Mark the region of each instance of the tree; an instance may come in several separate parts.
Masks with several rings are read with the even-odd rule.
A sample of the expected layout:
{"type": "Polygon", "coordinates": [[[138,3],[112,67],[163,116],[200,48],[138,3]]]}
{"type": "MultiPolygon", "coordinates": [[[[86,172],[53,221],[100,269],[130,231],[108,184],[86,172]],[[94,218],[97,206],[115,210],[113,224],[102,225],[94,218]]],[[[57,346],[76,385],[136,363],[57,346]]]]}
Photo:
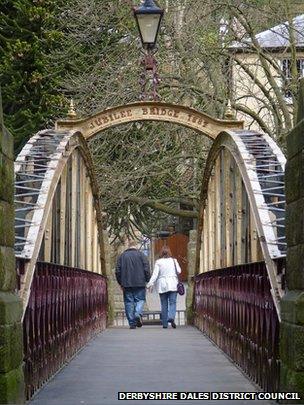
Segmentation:
{"type": "MultiPolygon", "coordinates": [[[[200,139],[192,131],[174,126],[160,124],[138,125],[134,124],[105,132],[91,143],[91,148],[94,158],[101,191],[101,201],[107,216],[109,226],[116,235],[121,231],[130,232],[136,227],[146,234],[151,234],[164,219],[164,215],[196,218],[200,180],[202,173],[206,149],[211,143],[206,139],[200,139]],[[186,209],[179,209],[181,203],[186,209]]],[[[90,0],[84,5],[83,1],[76,0],[71,8],[68,4],[61,9],[57,26],[59,30],[64,33],[60,46],[49,55],[49,64],[64,77],[61,85],[65,94],[74,98],[79,116],[92,114],[105,108],[138,100],[140,89],[139,80],[141,68],[139,63],[141,46],[131,12],[130,5],[120,0],[97,2],[90,0]]],[[[165,85],[160,88],[164,100],[176,100],[176,92],[172,95],[165,85]]],[[[187,98],[183,96],[178,102],[185,102],[187,98]]],[[[163,71],[169,68],[167,63],[163,71]]],[[[160,61],[163,56],[160,52],[160,61]]]]}
{"type": "MultiPolygon", "coordinates": [[[[282,5],[278,0],[212,0],[164,0],[159,3],[166,9],[165,19],[159,37],[159,49],[157,55],[161,80],[159,93],[162,100],[191,106],[216,117],[223,118],[229,97],[238,114],[243,113],[250,122],[278,139],[283,139],[286,133],[292,126],[294,109],[285,98],[277,78],[283,78],[282,67],[272,53],[264,50],[256,40],[257,33],[283,21],[289,21],[288,30],[291,45],[289,49],[291,56],[289,90],[296,97],[298,74],[296,67],[297,53],[294,40],[293,18],[296,5],[289,0],[282,5]],[[241,95],[236,95],[230,72],[237,67],[247,78],[246,87],[241,95]],[[250,50],[255,56],[251,64],[244,63],[240,56],[250,50]],[[250,96],[262,104],[257,108],[250,108],[245,101],[250,96]],[[231,45],[236,42],[243,45],[242,52],[234,53],[231,45]],[[261,70],[264,79],[260,81],[254,74],[256,68],[261,70]],[[255,93],[257,87],[262,96],[255,93]]],[[[37,59],[43,76],[51,81],[39,80],[37,103],[38,109],[32,108],[26,113],[25,103],[34,97],[36,88],[22,87],[17,78],[7,90],[6,100],[14,99],[14,91],[28,90],[12,114],[23,113],[20,121],[25,127],[31,124],[36,130],[46,117],[43,112],[53,118],[65,113],[64,100],[73,96],[79,116],[92,114],[105,108],[138,100],[140,91],[139,79],[142,68],[139,63],[141,45],[132,15],[130,3],[123,0],[49,1],[42,3],[51,10],[48,18],[40,20],[41,35],[29,36],[29,45],[39,53],[29,52],[35,65],[37,59]],[[64,102],[60,110],[51,103],[54,108],[42,109],[41,100],[48,99],[50,93],[64,102]],[[51,39],[56,37],[56,45],[44,38],[49,31],[51,39]],[[33,110],[37,114],[34,119],[26,120],[33,110]]],[[[92,140],[91,145],[101,190],[101,201],[107,214],[108,223],[114,233],[118,234],[122,229],[129,233],[131,222],[147,234],[157,227],[156,223],[163,220],[163,215],[196,217],[200,184],[206,154],[210,144],[208,140],[199,138],[187,129],[165,124],[132,124],[106,132],[92,140]]],[[[7,27],[5,43],[5,63],[13,70],[11,45],[7,44],[11,34],[7,27]]],[[[29,0],[5,0],[7,4],[28,5],[29,0]]],[[[19,71],[27,72],[27,60],[23,57],[19,71]]],[[[19,26],[26,23],[27,19],[17,24],[14,30],[19,33],[19,26]]],[[[6,113],[10,112],[10,104],[6,102],[6,113]]],[[[7,70],[2,63],[2,72],[7,70]]],[[[14,13],[9,17],[14,21],[14,13]]]]}
{"type": "Polygon", "coordinates": [[[144,125],[132,124],[103,132],[102,136],[95,138],[91,143],[91,148],[97,169],[97,175],[101,188],[101,199],[103,208],[107,215],[109,225],[113,234],[118,235],[123,229],[123,233],[131,233],[135,229],[139,229],[144,235],[150,235],[157,230],[161,229],[164,221],[168,221],[168,214],[172,217],[193,218],[198,218],[199,191],[206,155],[211,142],[194,132],[185,133],[183,129],[175,125],[167,125],[165,132],[161,123],[149,123],[144,125]],[[194,176],[194,167],[198,172],[194,176]],[[181,205],[186,208],[181,209],[181,205]]]}
{"type": "MultiPolygon", "coordinates": [[[[249,78],[264,94],[263,105],[256,111],[249,108],[244,100],[252,95],[259,101],[248,86],[247,93],[232,99],[232,103],[237,112],[244,114],[263,130],[278,138],[282,138],[293,124],[291,110],[277,81],[278,74],[282,75],[282,69],[270,52],[265,52],[257,42],[255,35],[261,31],[287,19],[290,23],[289,35],[292,40],[292,18],[295,10],[288,1],[283,8],[278,0],[264,1],[181,0],[175,1],[168,0],[159,2],[166,8],[165,20],[159,38],[159,50],[157,55],[161,80],[159,91],[162,101],[186,104],[220,118],[224,117],[227,100],[232,97],[231,66],[237,64],[249,78]],[[257,57],[249,68],[232,54],[231,47],[234,40],[249,47],[257,57]],[[260,66],[267,81],[259,83],[252,70],[260,66]],[[223,36],[222,20],[228,21],[228,31],[223,36]]],[[[123,229],[130,229],[131,222],[147,233],[151,232],[156,221],[161,221],[163,212],[178,216],[188,215],[195,217],[199,199],[199,191],[205,153],[210,144],[205,140],[197,144],[197,137],[187,129],[155,124],[138,127],[134,124],[104,133],[91,143],[102,193],[101,198],[111,228],[116,233],[123,229]],[[185,202],[186,211],[178,209],[185,202]],[[149,152],[155,150],[154,155],[149,152]]],[[[111,106],[127,103],[139,99],[140,87],[138,81],[141,69],[139,64],[140,46],[138,35],[131,13],[130,4],[120,0],[97,2],[90,0],[84,5],[80,0],[75,0],[72,7],[63,5],[58,22],[59,30],[65,32],[61,46],[50,55],[51,64],[62,71],[63,80],[61,86],[66,94],[74,97],[80,115],[87,115],[111,106]]],[[[297,75],[293,70],[293,84],[297,83],[297,75]]],[[[296,84],[291,89],[296,96],[296,84]]]]}
{"type": "Polygon", "coordinates": [[[299,44],[303,43],[304,37],[303,31],[304,21],[303,17],[294,19],[295,12],[300,4],[296,4],[290,1],[281,2],[276,0],[267,1],[218,1],[212,2],[208,0],[203,3],[212,13],[216,12],[225,17],[226,21],[225,34],[222,39],[222,56],[226,61],[226,76],[231,80],[227,82],[227,88],[232,99],[232,104],[241,119],[245,119],[248,126],[265,132],[280,142],[284,147],[286,135],[293,127],[297,111],[297,98],[299,79],[304,72],[302,59],[299,52],[300,48],[299,44]],[[268,33],[261,36],[260,31],[270,29],[268,33]],[[279,23],[278,27],[272,28],[279,23]]]}
{"type": "MultiPolygon", "coordinates": [[[[256,36],[255,28],[250,22],[247,16],[233,10],[233,14],[246,30],[247,37],[244,42],[249,45],[256,57],[255,68],[259,68],[263,76],[257,77],[253,74],[252,68],[242,61],[239,57],[235,56],[234,61],[239,67],[249,78],[254,84],[254,90],[259,89],[259,93],[254,96],[257,100],[259,96],[259,106],[261,110],[267,110],[268,114],[264,115],[261,113],[257,120],[255,112],[241,105],[235,107],[256,120],[264,131],[284,142],[284,138],[294,125],[294,117],[297,111],[297,100],[299,73],[297,69],[297,50],[296,31],[299,29],[294,25],[294,21],[292,17],[292,9],[288,0],[281,9],[281,15],[284,25],[284,31],[275,33],[280,37],[282,41],[287,40],[289,44],[285,50],[280,51],[280,55],[274,55],[264,46],[261,43],[256,36]],[[289,72],[289,79],[288,88],[283,89],[282,83],[285,79],[286,73],[281,62],[286,57],[290,63],[289,72]],[[290,108],[290,103],[285,94],[288,89],[292,103],[292,108],[290,108]]],[[[249,92],[247,96],[252,96],[249,92]]],[[[300,31],[298,34],[303,35],[300,31]]]]}
{"type": "Polygon", "coordinates": [[[7,127],[14,135],[16,151],[20,148],[33,133],[51,123],[51,119],[63,106],[63,96],[58,92],[59,80],[46,65],[44,54],[54,48],[60,33],[49,28],[52,24],[55,11],[55,2],[50,0],[35,2],[28,0],[2,0],[0,7],[0,82],[2,89],[5,123],[7,127]]]}

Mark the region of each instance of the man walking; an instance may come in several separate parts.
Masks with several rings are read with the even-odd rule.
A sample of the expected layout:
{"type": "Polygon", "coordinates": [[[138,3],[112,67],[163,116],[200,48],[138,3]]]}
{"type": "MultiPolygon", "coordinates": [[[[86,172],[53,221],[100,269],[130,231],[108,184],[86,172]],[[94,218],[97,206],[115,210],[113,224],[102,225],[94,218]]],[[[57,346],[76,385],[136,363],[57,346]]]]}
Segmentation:
{"type": "Polygon", "coordinates": [[[150,272],[148,260],[144,254],[137,249],[137,241],[129,241],[129,248],[122,253],[118,258],[115,272],[117,281],[123,290],[124,302],[126,315],[131,329],[135,329],[142,326],[142,314],[146,296],[146,289],[145,287],[150,278],[150,272]]]}

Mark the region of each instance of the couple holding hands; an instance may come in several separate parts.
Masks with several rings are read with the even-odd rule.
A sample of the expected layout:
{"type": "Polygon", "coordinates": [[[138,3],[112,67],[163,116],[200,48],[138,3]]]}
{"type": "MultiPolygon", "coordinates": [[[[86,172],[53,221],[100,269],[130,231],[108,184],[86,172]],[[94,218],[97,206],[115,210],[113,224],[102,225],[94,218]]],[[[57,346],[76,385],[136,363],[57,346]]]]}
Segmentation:
{"type": "Polygon", "coordinates": [[[123,291],[125,310],[130,329],[135,329],[142,326],[142,317],[143,309],[146,297],[146,289],[150,290],[155,283],[160,297],[161,307],[161,318],[163,328],[168,328],[168,322],[174,328],[176,328],[175,320],[178,279],[178,275],[182,272],[177,260],[173,258],[169,247],[164,246],[160,253],[160,258],[156,260],[152,276],[150,276],[149,264],[145,255],[137,249],[137,241],[130,241],[128,249],[123,252],[119,257],[117,261],[115,274],[117,280],[123,291]]]}

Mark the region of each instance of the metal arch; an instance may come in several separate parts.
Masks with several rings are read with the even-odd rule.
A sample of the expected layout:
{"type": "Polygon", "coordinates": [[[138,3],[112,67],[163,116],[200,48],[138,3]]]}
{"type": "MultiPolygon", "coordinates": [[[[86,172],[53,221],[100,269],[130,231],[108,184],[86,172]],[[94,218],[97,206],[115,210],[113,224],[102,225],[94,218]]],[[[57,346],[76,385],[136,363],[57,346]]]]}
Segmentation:
{"type": "Polygon", "coordinates": [[[98,232],[98,240],[100,248],[100,256],[102,273],[105,274],[101,210],[98,195],[98,187],[95,179],[92,159],[85,140],[79,131],[67,131],[45,130],[33,136],[24,147],[18,156],[15,162],[15,249],[16,257],[26,259],[26,269],[20,293],[25,308],[27,307],[32,279],[46,227],[46,224],[58,183],[62,173],[70,157],[76,149],[80,152],[88,172],[92,192],[98,232]]]}
{"type": "Polygon", "coordinates": [[[106,129],[131,122],[144,121],[158,121],[178,124],[191,129],[214,140],[220,132],[227,129],[240,129],[244,127],[243,121],[231,120],[226,120],[216,119],[202,112],[186,106],[162,102],[146,101],[142,101],[115,107],[108,108],[90,117],[82,119],[74,119],[60,120],[56,122],[56,129],[61,130],[77,129],[82,133],[85,139],[90,139],[106,129]]]}
{"type": "Polygon", "coordinates": [[[215,141],[210,151],[207,161],[202,185],[201,198],[200,220],[198,226],[197,253],[197,272],[199,264],[199,254],[201,247],[201,237],[204,230],[204,213],[208,197],[209,182],[213,168],[221,150],[227,149],[236,163],[242,178],[253,215],[256,228],[272,289],[272,294],[279,317],[279,303],[283,293],[281,285],[281,275],[277,274],[277,269],[274,259],[286,255],[285,224],[285,205],[284,182],[284,174],[286,159],[274,141],[267,135],[247,130],[223,131],[215,141]]]}

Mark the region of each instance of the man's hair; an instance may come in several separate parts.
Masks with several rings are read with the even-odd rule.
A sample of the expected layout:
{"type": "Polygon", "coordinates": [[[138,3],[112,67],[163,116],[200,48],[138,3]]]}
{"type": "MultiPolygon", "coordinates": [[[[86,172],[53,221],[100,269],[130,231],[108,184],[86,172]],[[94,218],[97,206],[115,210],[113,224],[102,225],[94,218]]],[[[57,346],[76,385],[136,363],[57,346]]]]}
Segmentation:
{"type": "Polygon", "coordinates": [[[137,248],[138,246],[138,241],[134,240],[129,240],[128,243],[128,247],[131,248],[137,248]]]}
{"type": "Polygon", "coordinates": [[[170,248],[167,246],[163,246],[160,252],[160,258],[167,258],[172,257],[172,254],[170,248]]]}

